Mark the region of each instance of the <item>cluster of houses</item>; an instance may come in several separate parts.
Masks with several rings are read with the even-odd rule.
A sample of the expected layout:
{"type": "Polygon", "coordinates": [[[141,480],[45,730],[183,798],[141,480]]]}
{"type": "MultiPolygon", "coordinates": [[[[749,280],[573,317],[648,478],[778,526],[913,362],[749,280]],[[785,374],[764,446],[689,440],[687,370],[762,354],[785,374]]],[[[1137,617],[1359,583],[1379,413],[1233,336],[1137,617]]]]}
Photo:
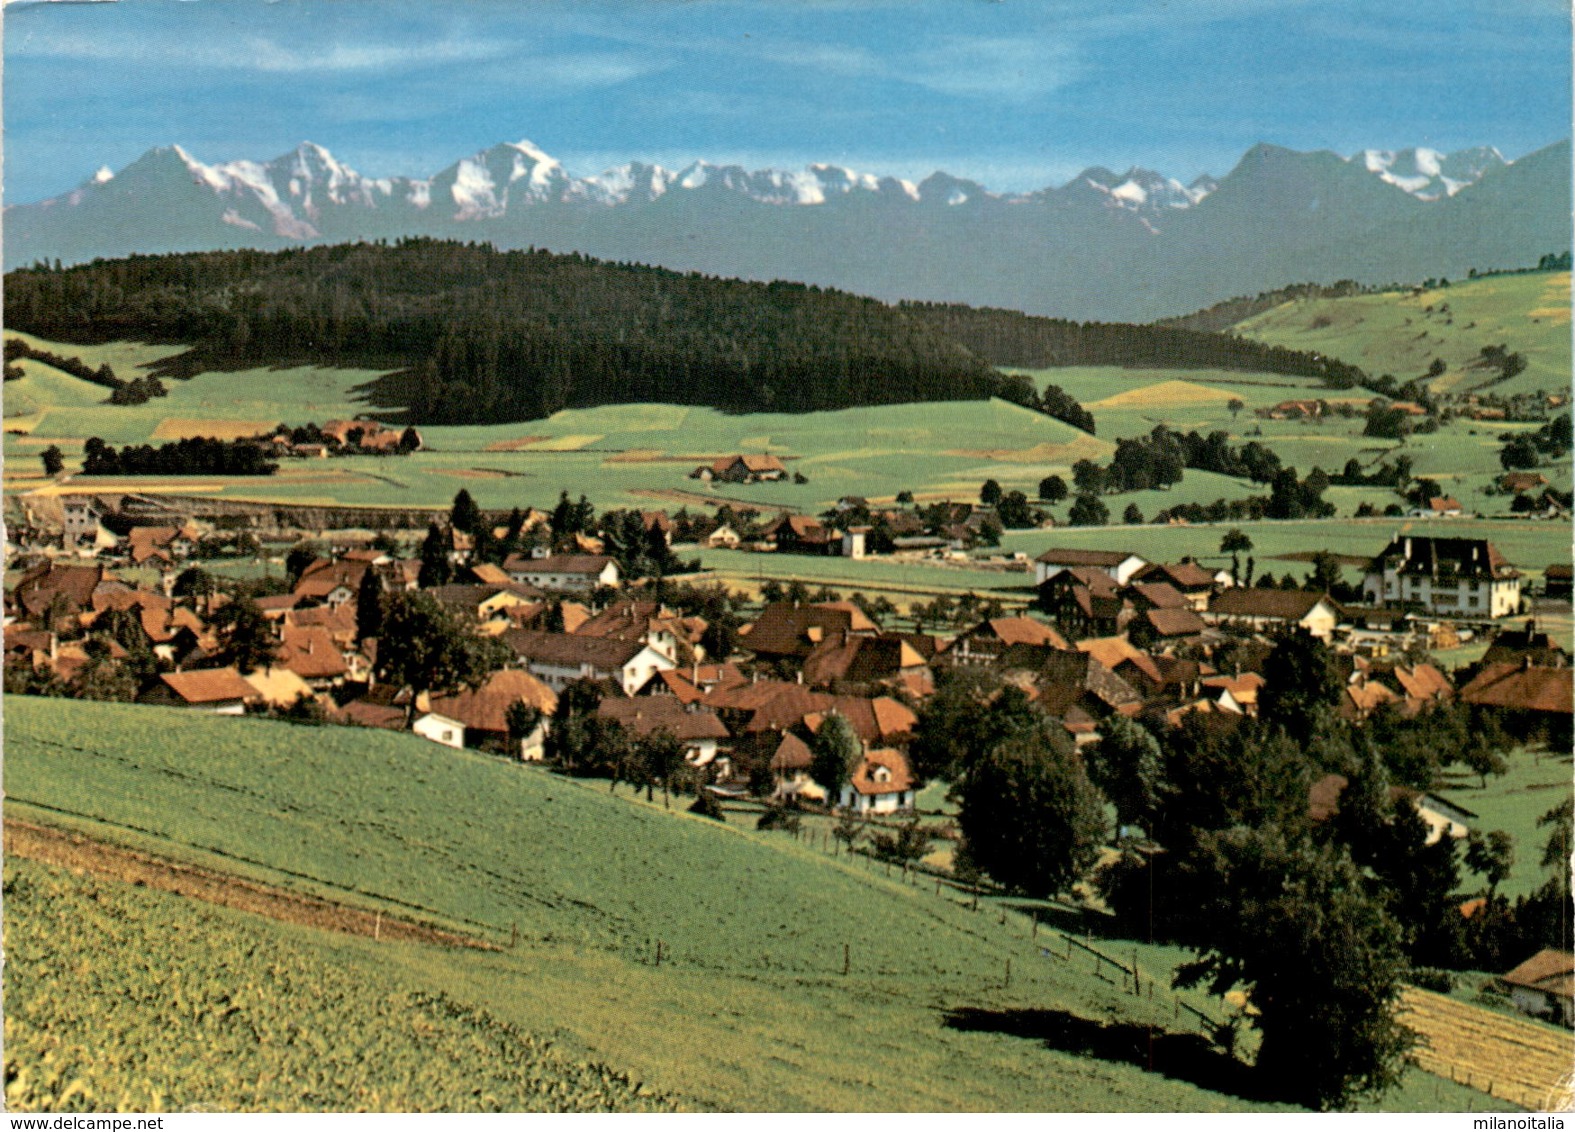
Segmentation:
{"type": "MultiPolygon", "coordinates": [[[[1134,553],[1052,548],[1033,563],[1039,593],[1031,614],[987,618],[948,637],[882,628],[853,602],[769,603],[739,633],[740,652],[723,660],[706,655],[707,622],[649,601],[614,597],[625,578],[592,536],[579,535],[492,563],[472,562],[458,533],[450,550],[457,580],[424,591],[476,631],[502,642],[508,662],[475,689],[431,696],[377,683],[378,640],[358,633],[356,602],[370,572],[383,592],[418,589],[420,564],[361,546],[300,564],[287,592],[256,599],[275,642],[273,662],[247,673],[225,665],[214,621],[226,595],[145,588],[116,577],[106,562],[43,558],[28,566],[6,596],[6,666],[53,674],[68,684],[90,664],[124,659],[126,614],[162,670],[138,694],[143,702],[228,714],[314,702],[331,721],[415,732],[437,743],[504,750],[522,759],[540,759],[558,698],[571,685],[590,681],[601,693],[599,712],[638,736],[667,730],[715,790],[804,796],[875,814],[912,808],[917,783],[906,759],[919,708],[946,667],[987,667],[1036,701],[1079,744],[1092,743],[1115,714],[1173,727],[1199,712],[1224,727],[1255,714],[1265,679],[1260,670],[1275,632],[1296,627],[1337,645],[1346,679],[1340,711],[1357,720],[1387,706],[1412,714],[1457,699],[1531,722],[1571,716],[1571,671],[1564,650],[1533,628],[1503,633],[1479,670],[1461,686],[1433,664],[1392,661],[1383,650],[1359,648],[1353,612],[1322,592],[1237,587],[1229,573],[1192,562],[1153,563],[1134,553]],[[847,718],[864,746],[864,758],[835,800],[810,775],[813,736],[832,712],[847,718]],[[507,718],[517,702],[535,709],[543,721],[529,737],[512,733],[507,718]]],[[[1519,611],[1520,575],[1489,542],[1399,535],[1371,562],[1363,596],[1374,608],[1483,622],[1519,611]]],[[[134,528],[114,553],[135,564],[173,565],[190,553],[198,532],[185,525],[134,528]]]]}
{"type": "Polygon", "coordinates": [[[270,446],[275,454],[305,458],[323,458],[340,455],[382,455],[420,450],[424,445],[420,432],[412,426],[400,427],[390,426],[371,418],[357,418],[346,420],[330,420],[321,427],[309,426],[303,429],[292,429],[281,423],[273,432],[254,438],[270,446]]]}

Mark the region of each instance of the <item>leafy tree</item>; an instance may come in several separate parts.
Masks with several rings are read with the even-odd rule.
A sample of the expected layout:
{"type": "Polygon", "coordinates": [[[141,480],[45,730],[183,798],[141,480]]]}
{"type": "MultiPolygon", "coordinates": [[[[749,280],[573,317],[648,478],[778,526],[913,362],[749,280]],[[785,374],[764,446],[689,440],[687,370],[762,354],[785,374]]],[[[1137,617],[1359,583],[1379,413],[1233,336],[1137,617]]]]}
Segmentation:
{"type": "Polygon", "coordinates": [[[255,602],[243,597],[231,601],[218,609],[210,619],[220,645],[219,657],[227,665],[233,665],[243,676],[257,669],[271,666],[281,647],[273,635],[271,626],[255,602]]]}
{"type": "Polygon", "coordinates": [[[652,782],[661,782],[665,804],[671,792],[676,792],[689,767],[685,759],[685,750],[682,742],[665,729],[658,729],[635,741],[634,758],[644,775],[649,800],[652,782]]]}
{"type": "Polygon", "coordinates": [[[1124,716],[1114,714],[1105,726],[1105,734],[1085,758],[1089,778],[1116,809],[1118,821],[1121,825],[1149,828],[1160,802],[1159,793],[1162,770],[1162,754],[1159,742],[1144,726],[1124,716]]]}
{"type": "Polygon", "coordinates": [[[1345,588],[1341,567],[1334,555],[1326,551],[1316,551],[1313,560],[1313,570],[1309,573],[1307,588],[1318,592],[1331,593],[1345,588]]]}
{"type": "Polygon", "coordinates": [[[1490,901],[1496,896],[1498,886],[1512,871],[1514,863],[1514,841],[1510,834],[1501,830],[1488,831],[1472,830],[1468,836],[1464,860],[1467,867],[1486,881],[1490,901]]]}
{"type": "Polygon", "coordinates": [[[928,850],[930,838],[920,827],[918,817],[914,816],[905,821],[894,831],[878,831],[873,835],[872,846],[877,858],[907,867],[922,858],[928,850]]]}
{"type": "Polygon", "coordinates": [[[210,597],[218,591],[217,583],[212,575],[200,567],[192,566],[182,571],[175,579],[170,589],[173,597],[210,597]]]}
{"type": "Polygon", "coordinates": [[[1106,472],[1099,464],[1085,458],[1075,462],[1072,467],[1074,486],[1080,495],[1101,495],[1106,489],[1106,472]]]}
{"type": "Polygon", "coordinates": [[[1480,787],[1485,789],[1488,775],[1501,776],[1507,772],[1508,764],[1500,749],[1479,735],[1475,741],[1467,744],[1461,751],[1461,760],[1471,772],[1479,775],[1480,787]]]}
{"type": "Polygon", "coordinates": [[[1027,497],[1022,491],[1012,490],[999,499],[996,512],[1003,527],[1019,529],[1035,526],[1035,516],[1028,503],[1027,497]]]}
{"type": "Polygon", "coordinates": [[[1238,528],[1230,528],[1222,538],[1219,552],[1232,555],[1232,579],[1235,584],[1241,584],[1240,554],[1249,553],[1255,548],[1251,538],[1238,528]]]}
{"type": "Polygon", "coordinates": [[[41,458],[45,475],[51,477],[59,475],[64,470],[64,456],[58,445],[52,444],[41,453],[41,458]]]}
{"type": "Polygon", "coordinates": [[[399,591],[387,595],[379,638],[376,673],[381,680],[418,693],[440,693],[480,685],[492,671],[502,667],[508,658],[506,647],[496,638],[481,635],[427,593],[399,591]]]}
{"type": "Polygon", "coordinates": [[[1408,968],[1401,946],[1401,929],[1368,888],[1343,845],[1316,846],[1273,829],[1239,828],[1206,833],[1178,883],[1195,905],[1183,942],[1199,951],[1199,959],[1181,968],[1176,981],[1182,987],[1205,985],[1217,996],[1241,987],[1257,1012],[1250,1020],[1262,1035],[1255,1070],[1271,1094],[1320,1110],[1345,1108],[1361,1095],[1381,1093],[1399,1080],[1411,1035],[1396,1019],[1396,1005],[1408,968]]]}
{"type": "Polygon", "coordinates": [[[541,710],[521,700],[516,700],[510,704],[505,714],[506,723],[510,744],[510,753],[517,757],[521,751],[523,742],[536,732],[545,716],[541,710]]]}
{"type": "Polygon", "coordinates": [[[1246,407],[1245,402],[1238,398],[1231,398],[1227,404],[1227,410],[1231,413],[1233,420],[1236,419],[1240,411],[1246,407]]]}
{"type": "Polygon", "coordinates": [[[74,693],[79,699],[107,702],[129,703],[135,699],[139,690],[139,684],[132,673],[113,660],[104,652],[90,653],[88,661],[83,666],[73,682],[74,693]]]}
{"type": "Polygon", "coordinates": [[[1101,526],[1109,523],[1109,510],[1102,500],[1091,494],[1079,494],[1074,501],[1068,513],[1068,522],[1074,526],[1101,526]]]}
{"type": "Polygon", "coordinates": [[[1327,645],[1304,629],[1299,628],[1281,636],[1265,660],[1262,674],[1266,683],[1259,695],[1260,716],[1265,723],[1280,727],[1292,735],[1315,735],[1317,720],[1337,703],[1342,686],[1327,645]]]}
{"type": "Polygon", "coordinates": [[[1068,496],[1068,489],[1064,480],[1059,475],[1050,475],[1045,477],[1040,481],[1038,489],[1038,497],[1043,501],[1053,504],[1063,502],[1068,496]]]}
{"type": "Polygon", "coordinates": [[[964,778],[975,759],[1011,734],[1037,727],[1043,717],[1018,687],[1003,685],[993,673],[983,668],[961,667],[941,670],[935,692],[919,704],[913,740],[908,750],[912,770],[923,780],[939,778],[954,782],[964,778]]]}
{"type": "Polygon", "coordinates": [[[289,585],[292,589],[299,581],[305,570],[318,558],[317,549],[309,544],[301,544],[294,547],[287,553],[285,562],[286,574],[289,585]]]}
{"type": "Polygon", "coordinates": [[[1047,726],[1005,739],[981,757],[960,785],[959,825],[976,863],[1002,886],[1044,899],[1063,891],[1086,874],[1095,861],[1106,831],[1102,799],[1087,777],[1069,741],[1047,726]]]}
{"type": "Polygon", "coordinates": [[[357,641],[378,637],[382,626],[383,610],[382,605],[384,585],[381,577],[374,568],[370,567],[364,571],[357,590],[356,605],[356,625],[357,641]]]}
{"type": "Polygon", "coordinates": [[[1002,498],[1002,488],[998,481],[992,478],[985,481],[981,488],[980,495],[980,502],[987,506],[996,506],[1002,498]]]}
{"type": "Polygon", "coordinates": [[[912,490],[904,490],[898,492],[895,497],[895,502],[899,505],[912,505],[914,502],[914,496],[912,490]]]}
{"type": "Polygon", "coordinates": [[[850,780],[863,754],[863,745],[848,719],[840,713],[833,711],[826,715],[810,743],[812,757],[810,771],[812,779],[826,791],[828,804],[835,804],[843,788],[850,780]]]}
{"type": "Polygon", "coordinates": [[[455,497],[452,504],[450,516],[450,525],[453,529],[467,533],[473,534],[481,527],[482,517],[478,507],[467,489],[461,488],[455,497]]]}
{"type": "Polygon", "coordinates": [[[1136,503],[1129,503],[1123,513],[1123,523],[1129,525],[1141,525],[1144,521],[1143,515],[1136,503]]]}
{"type": "Polygon", "coordinates": [[[453,564],[450,558],[450,540],[448,534],[435,523],[431,523],[420,549],[420,566],[417,583],[421,590],[448,584],[453,576],[453,564]]]}

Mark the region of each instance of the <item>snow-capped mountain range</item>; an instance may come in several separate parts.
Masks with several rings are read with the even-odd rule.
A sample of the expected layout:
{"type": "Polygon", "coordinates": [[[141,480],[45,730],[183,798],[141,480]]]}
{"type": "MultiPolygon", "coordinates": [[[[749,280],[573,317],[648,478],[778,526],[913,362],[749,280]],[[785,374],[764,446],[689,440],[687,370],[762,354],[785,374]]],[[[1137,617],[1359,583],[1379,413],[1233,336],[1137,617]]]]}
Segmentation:
{"type": "Polygon", "coordinates": [[[581,177],[528,140],[492,146],[427,177],[365,177],[311,142],[270,161],[202,162],[176,144],[153,149],[117,173],[105,167],[67,195],[6,209],[5,265],[149,252],[430,235],[527,245],[745,277],[795,279],[895,298],[958,299],[1083,318],[1156,316],[1240,293],[1328,275],[1384,281],[1520,263],[1569,246],[1568,217],[1561,202],[1551,224],[1546,204],[1568,200],[1567,142],[1511,163],[1489,146],[1445,154],[1432,149],[1366,150],[1349,157],[1255,145],[1227,176],[1183,182],[1147,169],[1090,168],[1064,184],[1026,193],[996,193],[976,182],[939,171],[918,182],[818,163],[793,172],[697,162],[677,171],[637,161],[581,177]],[[1496,207],[1517,196],[1521,210],[1496,207]]]}

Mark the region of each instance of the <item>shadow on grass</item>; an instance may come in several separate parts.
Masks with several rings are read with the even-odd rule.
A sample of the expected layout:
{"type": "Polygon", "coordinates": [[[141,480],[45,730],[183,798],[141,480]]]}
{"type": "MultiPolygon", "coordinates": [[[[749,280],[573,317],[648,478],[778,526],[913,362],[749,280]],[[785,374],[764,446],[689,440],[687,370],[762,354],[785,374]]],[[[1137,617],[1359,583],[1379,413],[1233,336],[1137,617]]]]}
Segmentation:
{"type": "Polygon", "coordinates": [[[1103,1023],[1060,1010],[1040,1009],[988,1009],[965,1007],[947,1012],[944,1023],[947,1028],[967,1032],[990,1032],[1039,1041],[1052,1050],[1127,1064],[1214,1091],[1253,1101],[1272,1101],[1258,1086],[1250,1067],[1219,1049],[1198,1034],[1172,1032],[1135,1023],[1103,1023]]]}

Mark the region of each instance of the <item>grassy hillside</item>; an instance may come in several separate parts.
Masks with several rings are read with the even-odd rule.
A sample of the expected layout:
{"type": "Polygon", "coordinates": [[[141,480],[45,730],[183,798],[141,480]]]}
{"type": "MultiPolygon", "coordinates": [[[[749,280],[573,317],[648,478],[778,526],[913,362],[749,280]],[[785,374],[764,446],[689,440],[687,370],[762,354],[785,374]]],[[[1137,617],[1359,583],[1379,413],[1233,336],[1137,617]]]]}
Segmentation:
{"type": "MultiPolygon", "coordinates": [[[[393,995],[418,988],[498,1027],[554,1039],[570,1061],[608,1063],[686,1107],[745,1109],[1225,1110],[1261,1106],[1236,1094],[1241,1078],[1198,1050],[1164,985],[1181,952],[1106,940],[1161,985],[1152,1001],[1095,976],[1091,965],[1047,954],[1020,913],[988,902],[976,913],[960,897],[829,856],[816,845],[677,813],[530,768],[432,746],[406,736],[13,697],[7,700],[6,807],[149,849],[361,904],[418,913],[503,940],[517,923],[518,948],[483,954],[322,935],[219,912],[182,911],[168,898],[137,892],[125,915],[207,937],[202,916],[227,925],[214,960],[250,972],[233,932],[250,934],[264,958],[297,948],[312,971],[348,971],[326,988],[307,976],[278,988],[287,1003],[312,1011],[324,990],[343,996],[374,965],[393,995]],[[1148,1048],[1160,1050],[1158,1072],[1147,1072],[1148,1048]]],[[[124,969],[82,946],[68,952],[74,970],[95,970],[106,988],[173,987],[188,953],[179,942],[155,941],[124,969]]],[[[1473,1095],[1414,1072],[1388,1105],[1416,1109],[1462,1109],[1473,1095]]],[[[62,1018],[59,1027],[7,1045],[8,1057],[40,1059],[47,1042],[88,1042],[87,1020],[62,1018]]],[[[45,966],[36,937],[55,921],[15,918],[6,941],[10,954],[45,966]]],[[[10,989],[8,1008],[59,1014],[57,983],[40,978],[30,996],[10,989]]],[[[126,1026],[154,1031],[165,995],[134,995],[126,1026]]],[[[366,1049],[367,1060],[410,1057],[406,1032],[366,1049]]],[[[197,1086],[236,1098],[226,1062],[197,1086]]],[[[1223,1004],[1189,992],[1184,1001],[1219,1017],[1223,1004]]]]}
{"type": "Polygon", "coordinates": [[[427,989],[420,978],[339,937],[11,857],[6,863],[6,1105],[11,1111],[328,1110],[352,1108],[403,1111],[662,1111],[673,1104],[605,1066],[568,1057],[544,1038],[427,989]]]}
{"type": "Polygon", "coordinates": [[[1570,278],[1569,272],[1498,276],[1456,282],[1448,287],[1414,293],[1407,291],[1289,302],[1239,323],[1232,332],[1259,341],[1301,350],[1324,352],[1362,367],[1371,374],[1390,373],[1401,381],[1424,375],[1434,358],[1443,358],[1448,368],[1433,384],[1441,391],[1463,392],[1492,378],[1495,371],[1473,366],[1484,346],[1504,345],[1525,357],[1529,366],[1520,375],[1488,388],[1501,394],[1540,390],[1567,390],[1571,377],[1570,278]]]}

